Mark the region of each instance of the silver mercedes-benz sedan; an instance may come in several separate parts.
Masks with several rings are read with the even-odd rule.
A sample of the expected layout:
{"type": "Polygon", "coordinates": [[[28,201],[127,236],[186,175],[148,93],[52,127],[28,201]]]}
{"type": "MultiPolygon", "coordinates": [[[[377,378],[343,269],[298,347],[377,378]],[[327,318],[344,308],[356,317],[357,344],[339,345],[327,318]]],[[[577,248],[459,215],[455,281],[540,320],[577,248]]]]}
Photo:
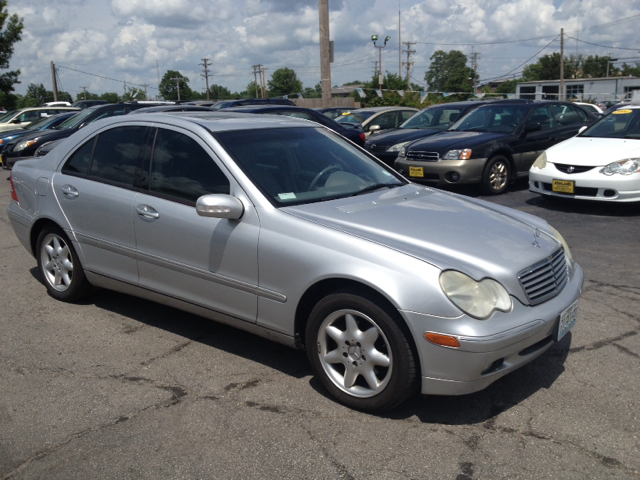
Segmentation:
{"type": "Polygon", "coordinates": [[[16,235],[36,260],[49,295],[71,303],[89,292],[92,285],[151,299],[237,327],[305,351],[316,376],[337,400],[359,410],[382,411],[395,407],[420,388],[422,394],[457,395],[477,391],[542,354],[574,326],[584,275],[559,233],[541,219],[514,210],[411,183],[360,148],[322,126],[295,118],[198,112],[125,116],[95,122],[66,139],[43,158],[19,162],[12,172],[12,199],[8,211],[16,235]]]}

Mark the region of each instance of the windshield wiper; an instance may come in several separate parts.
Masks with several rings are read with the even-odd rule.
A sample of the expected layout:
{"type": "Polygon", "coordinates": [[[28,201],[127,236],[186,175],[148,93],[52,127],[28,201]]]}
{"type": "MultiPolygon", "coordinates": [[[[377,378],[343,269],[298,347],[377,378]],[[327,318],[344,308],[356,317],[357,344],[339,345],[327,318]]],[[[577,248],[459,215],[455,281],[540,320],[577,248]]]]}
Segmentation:
{"type": "Polygon", "coordinates": [[[359,195],[383,188],[392,188],[399,187],[405,185],[402,183],[380,183],[376,184],[373,184],[366,187],[365,187],[359,191],[352,194],[349,196],[355,196],[359,195]]]}

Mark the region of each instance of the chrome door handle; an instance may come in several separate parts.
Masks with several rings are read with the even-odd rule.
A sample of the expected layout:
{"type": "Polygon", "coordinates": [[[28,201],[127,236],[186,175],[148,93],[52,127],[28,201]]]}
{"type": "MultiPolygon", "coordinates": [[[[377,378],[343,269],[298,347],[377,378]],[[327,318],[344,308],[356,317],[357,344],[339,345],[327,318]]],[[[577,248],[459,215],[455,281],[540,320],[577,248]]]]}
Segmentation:
{"type": "Polygon", "coordinates": [[[68,184],[66,184],[62,186],[62,191],[64,195],[70,198],[74,198],[79,196],[79,193],[76,188],[68,184]]]}
{"type": "Polygon", "coordinates": [[[147,205],[140,205],[136,206],[136,212],[137,212],[139,216],[149,219],[158,219],[160,215],[159,214],[156,210],[151,207],[147,205]]]}

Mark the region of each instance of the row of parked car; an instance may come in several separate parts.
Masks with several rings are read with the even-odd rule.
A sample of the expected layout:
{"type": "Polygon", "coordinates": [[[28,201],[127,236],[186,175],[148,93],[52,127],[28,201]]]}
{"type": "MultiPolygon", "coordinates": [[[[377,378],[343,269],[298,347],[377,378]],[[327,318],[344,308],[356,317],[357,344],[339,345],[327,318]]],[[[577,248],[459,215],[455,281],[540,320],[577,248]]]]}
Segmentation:
{"type": "MultiPolygon", "coordinates": [[[[539,167],[545,151],[557,144],[570,139],[592,124],[614,125],[607,134],[608,144],[614,138],[632,139],[635,122],[623,126],[620,122],[634,118],[635,106],[624,104],[612,107],[606,114],[587,108],[586,104],[555,101],[507,100],[457,102],[431,106],[419,111],[409,107],[384,107],[353,109],[338,107],[311,109],[298,107],[287,99],[246,99],[219,102],[211,106],[189,104],[173,105],[164,104],[152,106],[147,102],[94,105],[78,114],[77,107],[49,106],[8,113],[0,118],[0,157],[3,168],[8,169],[17,161],[44,155],[61,140],[96,120],[136,112],[223,111],[227,114],[262,114],[292,116],[319,123],[349,139],[415,182],[439,187],[478,183],[487,194],[501,194],[517,179],[529,176],[532,181],[529,189],[542,195],[614,201],[636,198],[628,189],[640,190],[631,173],[626,174],[622,185],[620,175],[604,174],[606,155],[601,155],[585,164],[584,154],[570,155],[566,150],[561,159],[545,165],[544,173],[539,167]],[[543,181],[538,177],[543,174],[556,177],[543,181]],[[621,113],[626,111],[632,112],[629,117],[621,113]]],[[[592,145],[597,128],[583,133],[579,137],[589,137],[592,145]]],[[[609,157],[614,162],[625,159],[609,157]]],[[[627,172],[633,164],[625,163],[627,172]]]]}

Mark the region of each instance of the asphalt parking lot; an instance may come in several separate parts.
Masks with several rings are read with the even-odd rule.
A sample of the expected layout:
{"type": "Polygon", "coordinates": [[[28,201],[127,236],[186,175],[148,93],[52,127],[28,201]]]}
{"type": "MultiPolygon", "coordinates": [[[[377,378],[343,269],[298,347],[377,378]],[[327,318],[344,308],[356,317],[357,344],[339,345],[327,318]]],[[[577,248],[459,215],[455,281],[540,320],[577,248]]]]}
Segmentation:
{"type": "MultiPolygon", "coordinates": [[[[518,183],[507,195],[488,199],[544,218],[565,236],[575,258],[585,268],[586,280],[575,329],[539,359],[510,374],[480,393],[458,397],[414,397],[390,414],[374,416],[350,410],[332,401],[311,374],[305,354],[214,322],[133,297],[101,290],[81,304],[64,304],[49,298],[37,272],[36,263],[14,236],[5,211],[10,199],[9,183],[3,171],[0,189],[0,478],[93,479],[225,479],[268,478],[376,479],[587,478],[617,479],[640,478],[640,206],[547,201],[527,191],[526,183],[518,183]]],[[[471,187],[461,193],[478,195],[471,187]]]]}

